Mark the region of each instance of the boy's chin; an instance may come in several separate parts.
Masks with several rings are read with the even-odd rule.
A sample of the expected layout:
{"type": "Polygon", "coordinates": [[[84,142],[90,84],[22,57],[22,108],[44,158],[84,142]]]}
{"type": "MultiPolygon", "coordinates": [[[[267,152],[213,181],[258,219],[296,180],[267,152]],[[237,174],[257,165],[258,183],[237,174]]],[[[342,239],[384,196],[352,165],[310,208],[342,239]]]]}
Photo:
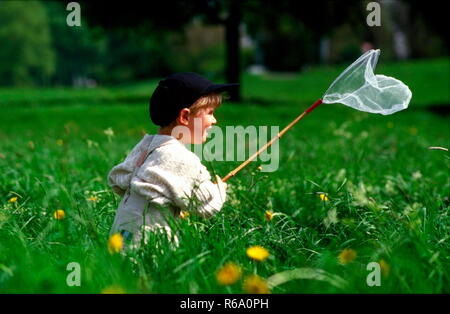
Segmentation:
{"type": "Polygon", "coordinates": [[[198,145],[199,144],[202,144],[206,142],[208,137],[208,133],[206,131],[199,141],[198,145]]]}
{"type": "Polygon", "coordinates": [[[199,135],[193,136],[191,138],[191,143],[189,144],[203,144],[207,141],[208,135],[208,134],[209,133],[205,132],[201,135],[197,134],[199,135]]]}

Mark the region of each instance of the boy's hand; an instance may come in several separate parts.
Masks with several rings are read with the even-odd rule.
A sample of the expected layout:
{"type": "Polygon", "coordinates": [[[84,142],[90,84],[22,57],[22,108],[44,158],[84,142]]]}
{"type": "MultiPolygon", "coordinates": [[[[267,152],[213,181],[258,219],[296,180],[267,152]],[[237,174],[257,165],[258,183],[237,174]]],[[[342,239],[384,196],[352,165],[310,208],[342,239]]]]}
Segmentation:
{"type": "Polygon", "coordinates": [[[224,188],[227,189],[227,184],[224,182],[222,180],[218,175],[215,176],[216,180],[216,184],[221,185],[223,185],[224,188]]]}
{"type": "Polygon", "coordinates": [[[226,194],[227,184],[224,182],[222,180],[217,174],[215,177],[216,179],[216,183],[214,184],[217,184],[219,189],[220,196],[223,202],[225,202],[226,198],[226,194]]]}

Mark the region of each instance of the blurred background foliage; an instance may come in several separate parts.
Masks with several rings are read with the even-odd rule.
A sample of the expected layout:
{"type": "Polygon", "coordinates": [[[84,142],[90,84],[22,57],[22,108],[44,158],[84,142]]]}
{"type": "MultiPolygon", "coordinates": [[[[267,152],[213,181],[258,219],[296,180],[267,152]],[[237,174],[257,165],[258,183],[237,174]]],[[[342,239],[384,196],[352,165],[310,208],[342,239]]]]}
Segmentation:
{"type": "Polygon", "coordinates": [[[372,47],[382,49],[384,61],[448,56],[448,36],[444,35],[445,10],[439,10],[439,4],[431,6],[420,1],[381,1],[381,27],[369,27],[366,22],[368,1],[315,1],[314,5],[292,0],[266,1],[249,0],[245,1],[226,0],[194,1],[173,0],[165,2],[152,9],[138,2],[125,6],[121,3],[108,3],[88,1],[80,1],[82,27],[69,27],[66,22],[68,1],[0,1],[0,86],[72,86],[85,87],[116,84],[164,76],[177,71],[196,71],[214,80],[229,78],[225,71],[231,68],[237,72],[248,71],[253,72],[270,71],[299,73],[315,65],[327,65],[347,63],[359,56],[361,52],[372,47]],[[229,47],[234,45],[233,40],[238,41],[239,56],[237,60],[230,59],[229,47]],[[239,26],[238,38],[226,37],[233,24],[239,26]]]}
{"type": "Polygon", "coordinates": [[[56,75],[56,50],[52,42],[52,37],[49,20],[46,9],[41,3],[35,2],[26,3],[22,2],[1,2],[0,7],[0,82],[3,85],[25,85],[34,83],[39,84],[45,84],[54,75],[56,75]]]}

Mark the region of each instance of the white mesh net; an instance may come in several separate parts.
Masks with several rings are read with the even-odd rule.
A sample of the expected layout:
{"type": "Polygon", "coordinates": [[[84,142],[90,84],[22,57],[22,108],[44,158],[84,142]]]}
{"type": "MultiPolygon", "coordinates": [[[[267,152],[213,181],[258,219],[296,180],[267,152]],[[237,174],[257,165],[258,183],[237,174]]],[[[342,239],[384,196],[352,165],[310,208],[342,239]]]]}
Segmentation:
{"type": "Polygon", "coordinates": [[[370,50],[365,53],[352,64],[333,82],[325,93],[322,99],[324,103],[341,103],[352,108],[362,111],[373,113],[379,113],[384,115],[388,115],[407,108],[412,96],[410,89],[402,82],[394,78],[382,75],[375,75],[374,71],[380,54],[380,50],[370,50]]]}

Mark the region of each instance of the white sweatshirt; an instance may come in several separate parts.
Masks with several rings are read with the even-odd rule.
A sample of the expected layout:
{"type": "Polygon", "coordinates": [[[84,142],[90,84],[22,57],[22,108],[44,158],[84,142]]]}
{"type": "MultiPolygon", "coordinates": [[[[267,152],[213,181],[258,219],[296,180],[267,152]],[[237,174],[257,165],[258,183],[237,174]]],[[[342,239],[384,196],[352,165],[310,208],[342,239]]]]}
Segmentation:
{"type": "Polygon", "coordinates": [[[137,144],[123,162],[113,167],[108,176],[108,182],[114,192],[123,197],[117,211],[114,223],[111,230],[111,234],[126,231],[136,236],[133,240],[140,240],[142,229],[152,231],[164,229],[170,236],[171,230],[168,221],[168,216],[178,217],[181,210],[187,210],[205,217],[209,217],[220,211],[226,197],[226,184],[221,182],[217,184],[211,183],[211,177],[206,167],[202,165],[199,158],[175,138],[167,135],[147,135],[137,144]]]}

